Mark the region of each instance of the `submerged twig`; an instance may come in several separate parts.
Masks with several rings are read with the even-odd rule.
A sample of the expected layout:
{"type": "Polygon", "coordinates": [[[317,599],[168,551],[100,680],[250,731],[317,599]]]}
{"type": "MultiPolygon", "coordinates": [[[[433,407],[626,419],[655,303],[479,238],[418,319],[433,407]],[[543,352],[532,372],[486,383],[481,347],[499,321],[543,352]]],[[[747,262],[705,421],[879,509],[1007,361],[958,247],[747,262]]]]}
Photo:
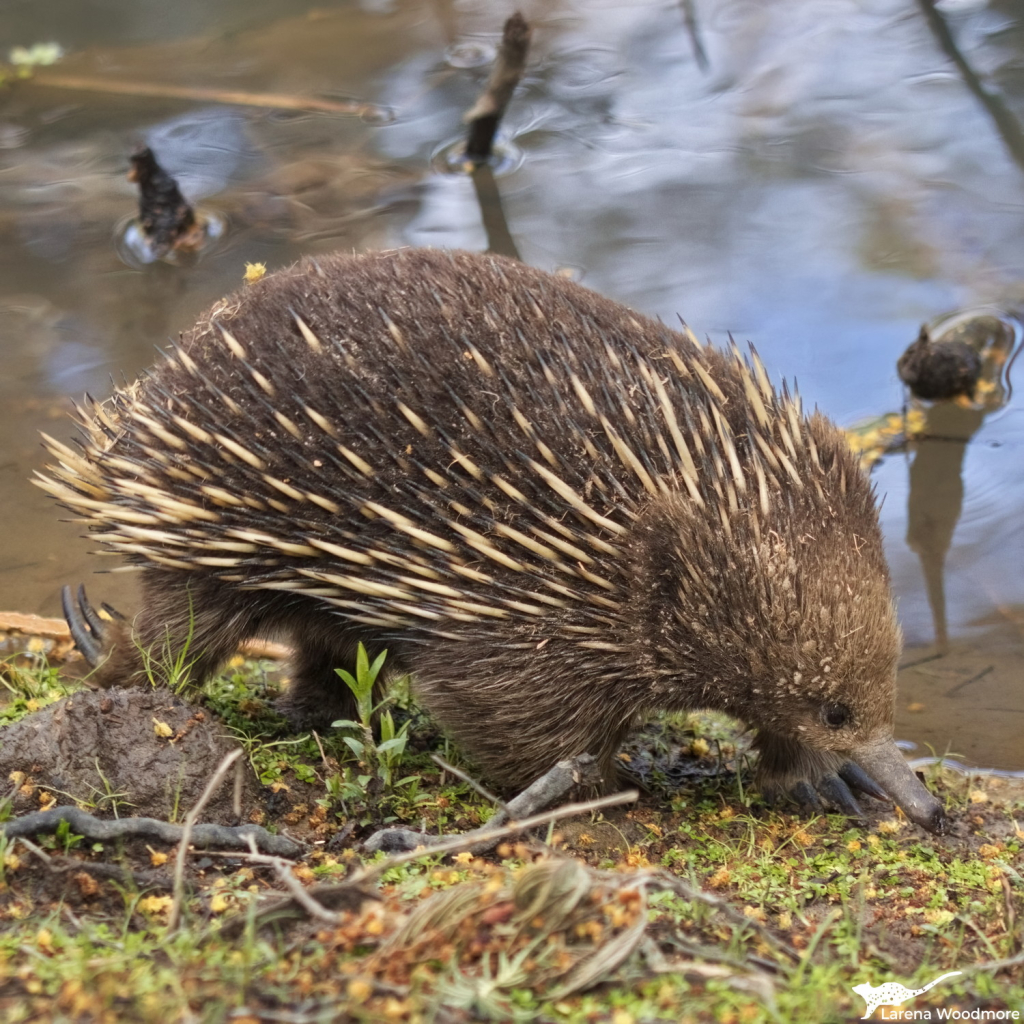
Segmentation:
{"type": "Polygon", "coordinates": [[[465,152],[466,157],[475,162],[486,161],[490,156],[494,137],[502,116],[525,69],[532,30],[521,13],[517,12],[506,21],[494,66],[482,93],[474,105],[464,116],[469,128],[465,152]]]}
{"type": "Polygon", "coordinates": [[[329,113],[370,118],[380,116],[384,110],[376,104],[357,101],[331,100],[314,97],[240,91],[126,80],[117,80],[43,72],[37,72],[25,81],[47,87],[153,98],[165,98],[204,102],[329,113]]]}

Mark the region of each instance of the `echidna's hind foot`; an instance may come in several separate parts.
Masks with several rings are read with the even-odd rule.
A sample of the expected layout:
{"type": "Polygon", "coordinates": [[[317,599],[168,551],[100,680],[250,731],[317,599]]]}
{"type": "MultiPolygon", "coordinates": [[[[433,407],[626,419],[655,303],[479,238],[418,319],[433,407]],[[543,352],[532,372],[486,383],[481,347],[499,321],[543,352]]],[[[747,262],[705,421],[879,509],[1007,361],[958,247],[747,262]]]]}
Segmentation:
{"type": "MultiPolygon", "coordinates": [[[[277,702],[276,708],[296,731],[329,728],[332,722],[341,719],[354,720],[358,717],[354,695],[336,672],[339,668],[354,672],[357,642],[354,637],[339,635],[335,621],[333,635],[311,637],[307,635],[297,637],[297,651],[292,660],[287,691],[277,702]]],[[[381,679],[374,687],[374,705],[381,699],[382,692],[381,679]]],[[[371,661],[379,651],[370,648],[371,661]]]]}
{"type": "Polygon", "coordinates": [[[106,603],[101,604],[101,611],[97,611],[88,600],[84,585],[80,584],[74,598],[70,586],[62,587],[61,597],[64,616],[75,644],[91,670],[89,681],[105,689],[117,683],[129,684],[142,668],[131,638],[131,626],[122,614],[106,603]]]}

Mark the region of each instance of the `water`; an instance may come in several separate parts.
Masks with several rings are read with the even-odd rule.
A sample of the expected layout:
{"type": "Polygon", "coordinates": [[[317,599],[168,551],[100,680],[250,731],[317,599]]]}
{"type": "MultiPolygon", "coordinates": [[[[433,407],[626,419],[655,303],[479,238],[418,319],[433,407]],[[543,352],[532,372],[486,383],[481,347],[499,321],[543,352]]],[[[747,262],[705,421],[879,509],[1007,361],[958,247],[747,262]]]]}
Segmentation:
{"type": "MultiPolygon", "coordinates": [[[[958,68],[919,4],[906,0],[798,0],[779,6],[752,0],[694,0],[691,26],[680,2],[583,0],[526,7],[536,31],[529,70],[502,127],[503,160],[493,179],[513,244],[527,263],[572,274],[584,284],[671,322],[680,313],[699,335],[754,341],[774,376],[797,377],[803,398],[845,424],[903,408],[894,362],[923,322],[965,308],[995,310],[1012,322],[1024,300],[1024,145],[1024,32],[1018,3],[947,0],[939,6],[965,63],[958,68]]],[[[418,244],[485,248],[487,239],[472,181],[451,169],[450,147],[484,77],[507,6],[470,0],[340,2],[299,11],[285,0],[166,4],[111,0],[103,4],[65,4],[64,18],[29,3],[11,3],[0,16],[0,48],[57,38],[69,56],[51,72],[121,81],[373,102],[380,110],[362,117],[25,85],[7,95],[0,116],[0,474],[0,516],[8,538],[0,556],[0,607],[57,615],[59,584],[84,579],[96,566],[75,524],[58,524],[51,504],[25,480],[43,462],[37,431],[69,436],[66,395],[108,393],[111,377],[133,376],[152,361],[153,350],[219,296],[239,285],[247,261],[281,266],[308,252],[418,244]],[[227,225],[222,237],[194,266],[128,266],[113,239],[135,202],[125,177],[128,153],[146,140],[188,193],[227,225]]],[[[1024,769],[1024,404],[1013,392],[1007,403],[985,413],[927,498],[946,514],[949,545],[942,558],[949,651],[933,660],[936,623],[920,555],[907,541],[915,453],[890,455],[876,469],[888,554],[907,640],[898,725],[900,737],[992,767],[1024,769]]],[[[91,579],[95,594],[131,608],[125,576],[91,579]]]]}

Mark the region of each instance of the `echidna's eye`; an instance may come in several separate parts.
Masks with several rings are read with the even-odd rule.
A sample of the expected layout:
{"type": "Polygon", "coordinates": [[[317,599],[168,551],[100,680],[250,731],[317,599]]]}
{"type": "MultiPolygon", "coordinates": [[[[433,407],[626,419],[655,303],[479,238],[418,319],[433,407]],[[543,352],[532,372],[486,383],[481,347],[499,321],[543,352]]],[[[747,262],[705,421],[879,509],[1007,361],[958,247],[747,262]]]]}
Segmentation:
{"type": "Polygon", "coordinates": [[[848,724],[852,719],[852,714],[849,708],[842,704],[838,703],[830,703],[823,706],[821,713],[822,720],[829,728],[838,729],[848,724]]]}

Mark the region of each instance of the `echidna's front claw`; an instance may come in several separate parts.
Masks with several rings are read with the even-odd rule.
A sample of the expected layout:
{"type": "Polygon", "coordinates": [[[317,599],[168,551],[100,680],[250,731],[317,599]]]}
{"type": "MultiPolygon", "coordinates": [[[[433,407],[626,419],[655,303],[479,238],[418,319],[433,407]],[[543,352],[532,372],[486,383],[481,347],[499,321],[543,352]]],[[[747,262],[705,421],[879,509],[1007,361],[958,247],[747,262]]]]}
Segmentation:
{"type": "Polygon", "coordinates": [[[846,781],[839,774],[829,774],[822,777],[817,784],[817,790],[827,803],[836,808],[849,817],[862,820],[864,816],[846,781]]]}
{"type": "Polygon", "coordinates": [[[820,798],[814,787],[807,780],[799,780],[790,791],[791,797],[800,805],[814,812],[821,813],[824,809],[820,798]]]}
{"type": "Polygon", "coordinates": [[[888,794],[862,769],[855,762],[847,761],[839,769],[837,774],[850,788],[853,792],[862,794],[887,803],[892,802],[888,794]]]}
{"type": "Polygon", "coordinates": [[[79,585],[77,593],[77,601],[73,599],[70,586],[66,585],[62,588],[61,597],[64,616],[76,646],[92,669],[97,668],[104,659],[104,647],[108,637],[109,620],[124,620],[124,616],[105,603],[102,607],[107,619],[92,606],[87,597],[84,585],[79,585]]]}

